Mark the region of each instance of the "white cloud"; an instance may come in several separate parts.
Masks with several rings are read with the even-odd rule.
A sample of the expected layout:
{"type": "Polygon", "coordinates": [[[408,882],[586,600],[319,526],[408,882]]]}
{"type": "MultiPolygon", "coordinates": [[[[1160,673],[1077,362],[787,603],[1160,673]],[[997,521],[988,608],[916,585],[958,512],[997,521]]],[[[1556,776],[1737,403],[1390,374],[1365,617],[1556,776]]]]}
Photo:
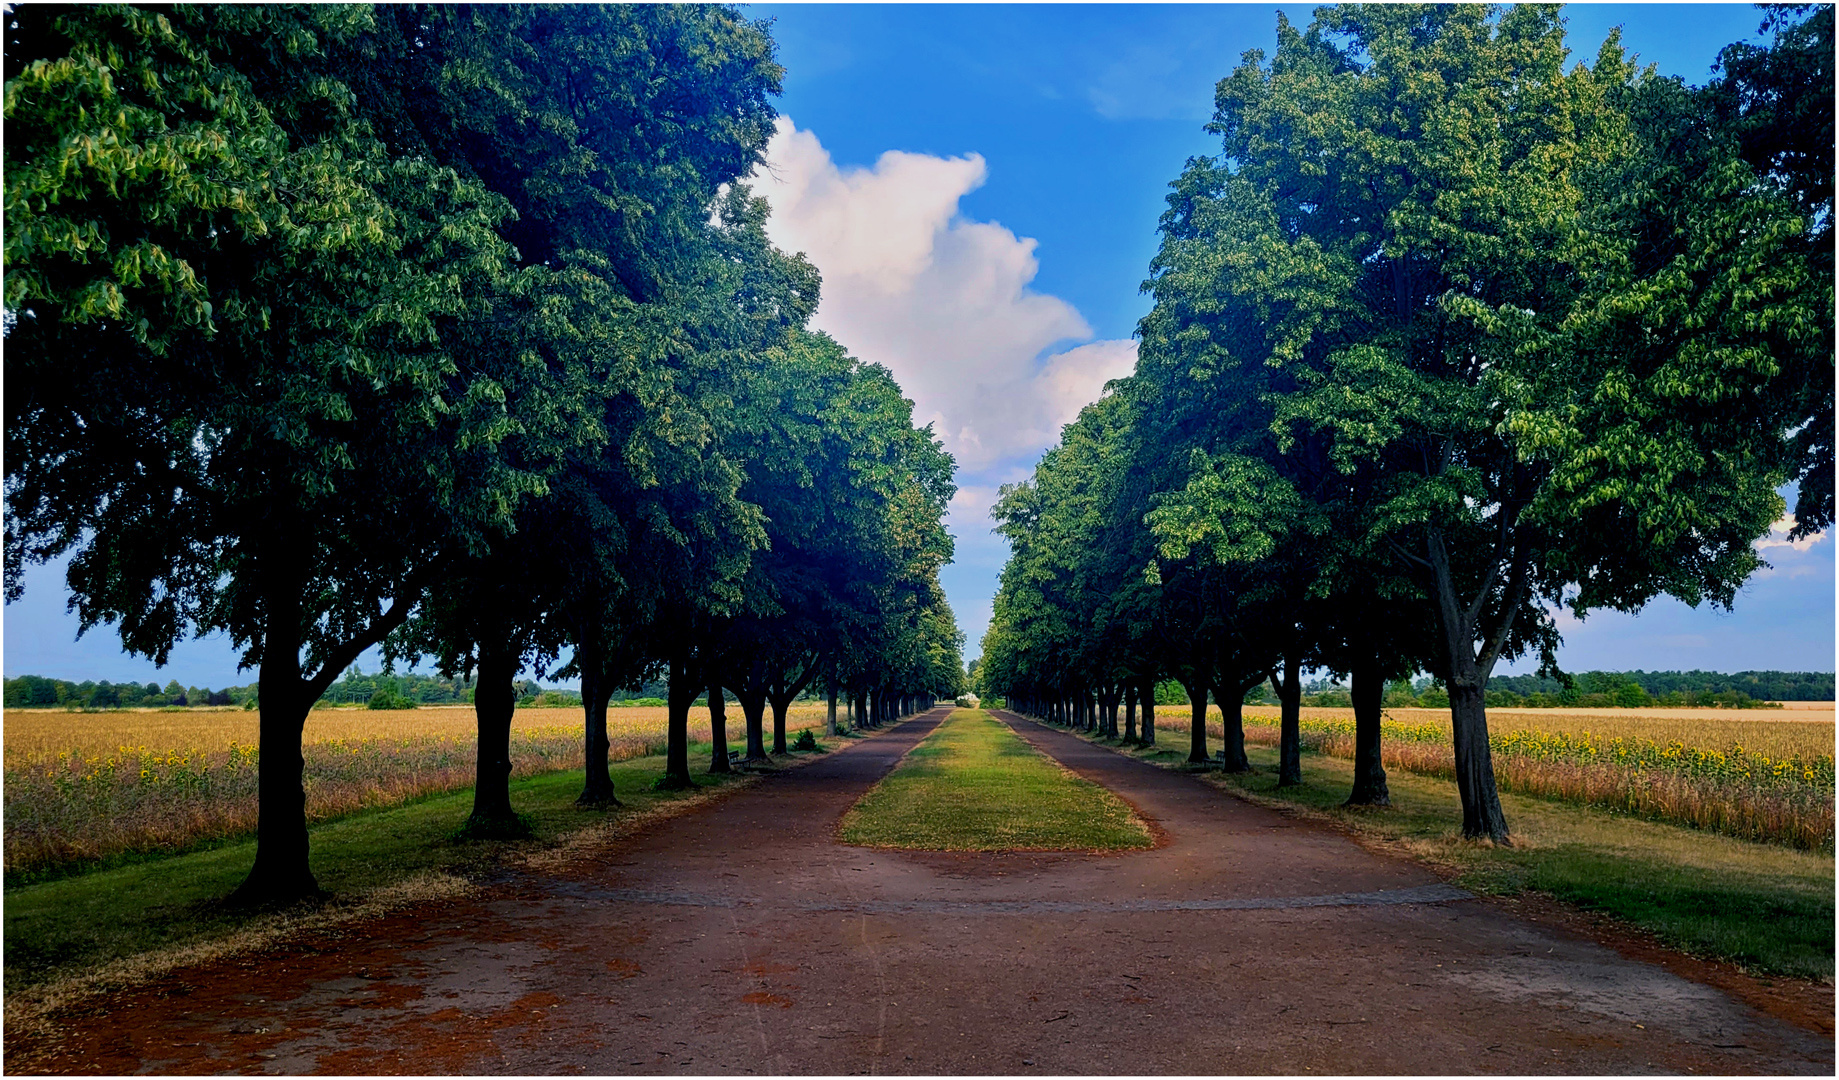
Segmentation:
{"type": "Polygon", "coordinates": [[[951,159],[890,150],[870,168],[840,169],[815,136],[782,117],[753,189],[772,203],[767,233],[780,249],[806,254],[823,275],[823,297],[813,325],[834,335],[854,356],[889,367],[915,405],[916,421],[931,424],[964,468],[973,472],[1045,448],[1109,378],[1128,373],[1134,364],[1134,341],[1095,342],[1053,355],[1054,347],[1091,337],[1091,327],[1070,303],[1029,289],[1038,269],[1034,240],[1017,236],[997,223],[968,220],[959,213],[959,201],[983,182],[988,170],[978,154],[951,159]]]}
{"type": "Polygon", "coordinates": [[[1755,546],[1760,552],[1775,548],[1789,548],[1797,552],[1804,552],[1826,537],[1826,532],[1822,531],[1803,538],[1791,540],[1787,535],[1795,527],[1796,519],[1790,514],[1779,519],[1772,525],[1769,534],[1757,540],[1755,546]]]}

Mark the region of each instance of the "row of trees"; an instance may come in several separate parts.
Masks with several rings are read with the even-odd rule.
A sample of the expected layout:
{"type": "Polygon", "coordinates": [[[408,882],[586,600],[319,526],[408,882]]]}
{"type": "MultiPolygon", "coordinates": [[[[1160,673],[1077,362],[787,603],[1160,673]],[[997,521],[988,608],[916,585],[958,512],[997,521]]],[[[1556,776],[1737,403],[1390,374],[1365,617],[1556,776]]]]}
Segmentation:
{"type": "Polygon", "coordinates": [[[1830,524],[1833,414],[1832,7],[1770,13],[1771,47],[1727,49],[1720,80],[1699,90],[1636,68],[1612,34],[1590,62],[1566,70],[1563,19],[1554,7],[1381,6],[1322,8],[1304,31],[1279,18],[1275,56],[1253,51],[1216,89],[1217,156],[1191,159],[1169,196],[1135,371],[1082,413],[1025,483],[1006,488],[994,513],[1011,546],[978,674],[984,690],[1034,713],[1116,729],[1164,675],[1185,684],[1193,713],[1191,760],[1208,760],[1203,710],[1210,693],[1226,713],[1225,767],[1246,769],[1238,709],[1247,691],[1269,678],[1283,703],[1279,782],[1300,781],[1297,715],[1306,668],[1349,676],[1357,719],[1356,804],[1388,801],[1379,754],[1379,708],[1387,681],[1428,670],[1448,691],[1465,835],[1506,840],[1487,739],[1485,689],[1497,660],[1536,652],[1555,674],[1553,608],[1635,610],[1657,594],[1726,606],[1761,561],[1752,545],[1785,510],[1776,489],[1798,479],[1795,536],[1830,524]]]}
{"type": "Polygon", "coordinates": [[[229,687],[214,691],[207,688],[182,686],[175,680],[169,680],[163,687],[155,681],[142,684],[87,680],[76,682],[26,675],[4,681],[4,704],[6,708],[60,707],[72,709],[145,708],[240,705],[246,697],[253,698],[253,688],[229,687]]]}
{"type": "MultiPolygon", "coordinates": [[[[883,368],[862,364],[806,325],[819,297],[816,271],[765,240],[765,207],[739,181],[762,161],[781,77],[765,27],[715,6],[106,6],[14,10],[6,36],[6,583],[13,598],[23,565],[69,554],[69,592],[83,628],[115,622],[127,649],[162,663],[184,634],[226,630],[259,676],[261,812],[255,865],[237,897],[266,903],[313,895],[301,779],[303,725],[312,706],[368,647],[472,678],[480,746],[475,818],[510,821],[508,735],[520,669],[580,677],[587,725],[584,803],[612,804],[605,717],[611,692],[658,678],[669,684],[668,782],[690,784],[686,721],[692,701],[733,689],[747,717],[749,753],[763,753],[760,716],[821,678],[884,715],[924,693],[956,691],[958,634],[936,579],[952,548],[941,523],[954,466],[883,368]]],[[[729,767],[720,726],[713,768],[729,767]]]]}

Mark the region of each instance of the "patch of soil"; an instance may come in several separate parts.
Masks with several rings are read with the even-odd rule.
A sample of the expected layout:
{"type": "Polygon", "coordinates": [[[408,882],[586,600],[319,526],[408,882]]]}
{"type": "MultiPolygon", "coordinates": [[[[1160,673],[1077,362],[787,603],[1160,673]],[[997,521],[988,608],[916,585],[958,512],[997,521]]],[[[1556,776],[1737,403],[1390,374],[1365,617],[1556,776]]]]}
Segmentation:
{"type": "Polygon", "coordinates": [[[1730,962],[1693,957],[1661,943],[1651,934],[1610,915],[1578,909],[1541,893],[1527,893],[1517,897],[1483,897],[1484,902],[1526,920],[1558,929],[1602,945],[1632,960],[1656,965],[1684,978],[1719,989],[1770,1017],[1831,1037],[1835,1034],[1835,986],[1802,978],[1757,976],[1730,962]]]}

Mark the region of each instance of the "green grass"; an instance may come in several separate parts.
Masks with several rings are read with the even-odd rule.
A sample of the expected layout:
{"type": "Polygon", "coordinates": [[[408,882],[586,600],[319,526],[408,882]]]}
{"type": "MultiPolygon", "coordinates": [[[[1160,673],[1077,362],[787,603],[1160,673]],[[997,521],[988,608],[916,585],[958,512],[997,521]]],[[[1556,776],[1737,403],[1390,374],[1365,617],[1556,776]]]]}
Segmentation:
{"type": "MultiPolygon", "coordinates": [[[[4,890],[5,988],[7,992],[92,969],[107,962],[213,941],[274,920],[274,915],[229,909],[221,901],[238,885],[254,861],[254,839],[240,839],[163,858],[146,858],[52,881],[4,890]]],[[[355,814],[312,828],[312,866],[322,888],[332,892],[336,903],[348,903],[426,873],[478,876],[514,857],[550,849],[590,826],[643,811],[694,792],[662,792],[653,787],[663,768],[662,756],[616,762],[610,769],[622,807],[611,810],[583,810],[573,805],[583,786],[579,769],[513,780],[512,801],[532,835],[522,840],[466,839],[460,830],[471,809],[471,789],[424,798],[412,804],[355,814]]],[[[720,787],[738,777],[698,775],[696,791],[720,787]]],[[[709,746],[691,746],[691,761],[707,762],[709,746]]]]}
{"type": "Polygon", "coordinates": [[[957,710],[843,817],[841,839],[852,844],[949,851],[1142,849],[1152,846],[1152,835],[1127,804],[1102,787],[1075,776],[1030,747],[1003,724],[979,710],[957,710]]]}
{"type": "MultiPolygon", "coordinates": [[[[1402,853],[1447,869],[1457,884],[1478,892],[1509,896],[1533,890],[1586,910],[1605,913],[1649,932],[1667,945],[1697,956],[1728,960],[1756,972],[1831,980],[1834,974],[1835,856],[1754,842],[1543,798],[1502,793],[1501,800],[1512,834],[1512,847],[1462,840],[1460,808],[1454,782],[1393,769],[1387,777],[1393,805],[1386,809],[1341,808],[1352,783],[1352,762],[1311,752],[1303,754],[1303,785],[1276,788],[1277,749],[1252,745],[1247,753],[1258,771],[1245,776],[1207,773],[1207,779],[1266,803],[1294,806],[1326,817],[1402,853]]],[[[1177,768],[1186,755],[1161,746],[1140,756],[1177,768]]]]}

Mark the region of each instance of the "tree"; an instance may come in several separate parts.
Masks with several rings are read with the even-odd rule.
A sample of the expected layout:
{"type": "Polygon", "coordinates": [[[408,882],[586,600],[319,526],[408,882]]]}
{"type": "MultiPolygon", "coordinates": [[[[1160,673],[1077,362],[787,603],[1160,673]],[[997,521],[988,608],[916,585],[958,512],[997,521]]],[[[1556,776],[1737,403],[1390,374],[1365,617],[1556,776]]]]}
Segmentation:
{"type": "Polygon", "coordinates": [[[7,580],[15,597],[22,563],[74,551],[68,580],[83,628],[118,621],[125,648],[163,662],[180,633],[225,629],[260,673],[261,808],[256,864],[237,896],[251,902],[287,901],[318,892],[307,858],[300,734],[310,706],[355,657],[403,622],[428,580],[507,517],[540,484],[495,454],[510,427],[497,388],[491,300],[521,287],[497,228],[508,210],[501,200],[421,156],[394,157],[362,120],[350,90],[318,69],[328,42],[352,40],[371,25],[367,8],[105,8],[16,11],[22,30],[8,51],[6,304],[18,316],[7,332],[7,580]]]}
{"type": "MultiPolygon", "coordinates": [[[[1823,282],[1828,294],[1813,300],[1830,312],[1834,264],[1833,207],[1834,159],[1834,10],[1831,4],[1758,5],[1767,13],[1759,31],[1774,34],[1767,47],[1736,42],[1721,52],[1718,67],[1722,73],[1704,91],[1713,118],[1724,132],[1736,138],[1741,156],[1759,178],[1793,202],[1807,225],[1798,245],[1816,289],[1823,282]]],[[[1799,348],[1778,354],[1785,364],[1782,379],[1799,388],[1793,414],[1799,422],[1791,429],[1791,475],[1799,486],[1790,538],[1811,536],[1830,526],[1833,518],[1834,474],[1834,347],[1832,319],[1818,319],[1812,327],[1820,332],[1796,342],[1799,348]]]]}
{"type": "Polygon", "coordinates": [[[1317,439],[1338,471],[1378,470],[1382,478],[1367,538],[1415,571],[1435,610],[1442,640],[1433,669],[1449,685],[1465,834],[1506,839],[1488,753],[1483,685],[1498,658],[1556,642],[1539,601],[1631,610],[1658,593],[1725,604],[1758,561],[1749,545],[1772,521],[1790,415],[1776,360],[1781,344],[1813,331],[1804,266],[1779,258],[1803,222],[1718,146],[1677,138],[1680,88],[1630,68],[1612,36],[1593,65],[1563,72],[1562,24],[1551,10],[1406,7],[1322,9],[1306,34],[1280,20],[1278,53],[1267,68],[1257,52],[1219,86],[1213,130],[1223,137],[1214,198],[1264,227],[1222,239],[1224,266],[1257,268],[1285,303],[1271,334],[1284,377],[1274,413],[1280,453],[1317,439]]]}
{"type": "Polygon", "coordinates": [[[724,372],[809,315],[817,285],[808,265],[772,252],[756,219],[737,219],[731,195],[713,224],[708,213],[721,188],[762,160],[780,74],[762,29],[725,8],[501,7],[470,9],[401,6],[387,9],[362,56],[384,61],[355,64],[372,120],[395,144],[433,157],[503,195],[518,212],[507,231],[527,265],[545,271],[528,318],[501,326],[505,348],[531,360],[506,387],[523,426],[518,451],[544,477],[550,498],[524,508],[513,530],[494,538],[493,550],[447,580],[420,633],[447,669],[479,664],[480,786],[474,812],[508,822],[508,729],[515,700],[499,690],[527,662],[547,662],[572,645],[573,656],[562,671],[582,677],[586,727],[584,805],[615,804],[607,763],[606,701],[617,687],[651,674],[640,623],[653,589],[719,588],[720,582],[650,581],[651,562],[628,539],[660,527],[668,545],[697,530],[729,530],[742,551],[761,539],[753,517],[723,512],[736,495],[718,438],[724,404],[739,397],[724,372]],[[709,505],[714,513],[695,523],[673,521],[664,487],[712,483],[714,490],[674,502],[677,507],[709,505]]]}

